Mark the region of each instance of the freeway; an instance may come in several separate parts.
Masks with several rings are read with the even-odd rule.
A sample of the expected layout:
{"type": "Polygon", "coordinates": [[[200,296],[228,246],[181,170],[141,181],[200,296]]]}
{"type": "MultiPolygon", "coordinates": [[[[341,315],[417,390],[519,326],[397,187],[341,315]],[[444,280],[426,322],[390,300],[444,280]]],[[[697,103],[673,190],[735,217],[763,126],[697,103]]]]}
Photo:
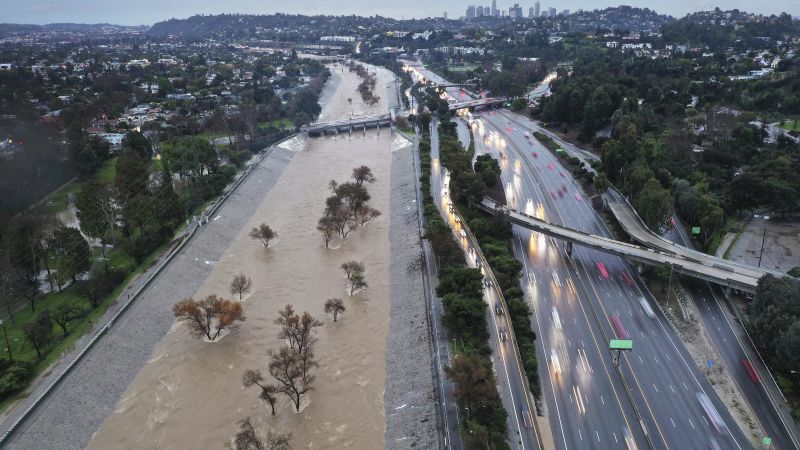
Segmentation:
{"type": "MultiPolygon", "coordinates": [[[[781,408],[783,402],[779,388],[742,326],[731,317],[728,311],[724,296],[713,286],[708,283],[697,280],[688,279],[682,281],[689,290],[707,330],[709,330],[716,351],[723,359],[717,363],[726,365],[728,371],[742,394],[754,412],[756,421],[760,424],[767,436],[771,437],[774,449],[796,449],[800,447],[797,435],[797,428],[788,413],[781,408]],[[742,362],[746,360],[750,362],[758,374],[755,382],[742,362]]],[[[692,244],[682,227],[678,226],[670,230],[667,237],[692,250],[692,244]]]]}
{"type": "MultiPolygon", "coordinates": [[[[508,413],[507,436],[513,448],[524,449],[543,449],[540,433],[535,418],[535,407],[527,388],[527,382],[519,358],[513,333],[505,317],[499,317],[492,313],[500,297],[494,290],[495,282],[493,286],[484,290],[484,299],[487,303],[487,321],[490,325],[490,333],[494,367],[503,404],[508,413]],[[500,334],[509,335],[510,339],[503,339],[500,334]]],[[[431,122],[431,193],[441,215],[451,227],[454,236],[464,251],[470,267],[479,268],[480,250],[470,233],[465,230],[464,235],[460,234],[462,222],[450,208],[451,202],[449,198],[449,174],[439,163],[438,119],[434,118],[431,122]]]]}
{"type": "MultiPolygon", "coordinates": [[[[549,407],[557,410],[550,417],[556,434],[559,448],[619,448],[619,438],[629,429],[638,448],[707,448],[710,444],[733,449],[748,448],[748,443],[661,313],[650,306],[652,301],[626,261],[588,248],[574,248],[572,258],[563,254],[555,240],[515,226],[515,252],[525,265],[527,282],[523,282],[528,299],[534,308],[541,348],[539,357],[549,407]],[[621,357],[620,371],[624,378],[617,376],[606,347],[606,339],[619,335],[630,336],[634,342],[634,351],[621,357]],[[570,421],[581,398],[587,397],[575,388],[591,392],[591,400],[578,408],[578,421],[570,421]],[[624,418],[625,425],[603,423],[624,418]],[[699,398],[707,399],[711,409],[703,407],[699,398]],[[554,369],[556,358],[561,366],[561,374],[554,369]],[[559,375],[572,376],[563,384],[559,375]],[[572,371],[562,373],[568,363],[572,371]],[[636,421],[642,417],[643,428],[636,421]]],[[[494,154],[501,161],[502,175],[509,206],[546,220],[567,225],[588,233],[609,237],[608,232],[575,183],[555,158],[540,143],[526,137],[523,130],[508,121],[506,113],[493,111],[478,118],[476,151],[494,154]]]]}
{"type": "MultiPolygon", "coordinates": [[[[724,296],[718,287],[704,281],[686,277],[682,277],[691,299],[695,303],[717,354],[722,358],[714,364],[724,364],[734,381],[755,415],[755,420],[772,440],[774,449],[800,449],[797,428],[785,410],[779,388],[741,325],[728,311],[724,296]],[[748,361],[758,373],[758,382],[754,382],[744,365],[743,360],[748,361]]],[[[676,253],[681,253],[689,257],[696,257],[699,252],[694,249],[692,243],[678,219],[673,219],[677,226],[668,229],[662,238],[645,227],[627,202],[614,190],[605,197],[614,196],[608,203],[613,207],[615,199],[620,206],[613,211],[618,220],[625,225],[626,231],[637,233],[639,242],[676,253]]],[[[570,154],[589,162],[599,159],[594,154],[564,141],[557,135],[542,127],[535,121],[505,112],[507,118],[519,127],[542,132],[552,138],[570,154]]],[[[734,270],[748,269],[747,266],[737,265],[734,270]]]]}

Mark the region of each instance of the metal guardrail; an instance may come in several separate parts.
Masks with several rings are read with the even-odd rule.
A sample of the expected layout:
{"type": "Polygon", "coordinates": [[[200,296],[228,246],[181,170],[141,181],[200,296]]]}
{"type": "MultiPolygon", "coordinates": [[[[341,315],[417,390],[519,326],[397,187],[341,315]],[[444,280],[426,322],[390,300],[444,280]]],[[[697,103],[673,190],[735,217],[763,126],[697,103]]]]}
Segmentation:
{"type": "Polygon", "coordinates": [[[106,333],[118,318],[122,316],[139,296],[156,278],[178,253],[180,253],[202,225],[203,217],[207,218],[219,209],[229,196],[263,161],[274,149],[278,145],[296,136],[295,134],[273,144],[263,153],[258,157],[256,162],[248,166],[232,184],[222,192],[220,198],[204,212],[202,216],[191,225],[189,230],[184,233],[181,241],[166,257],[158,267],[148,276],[147,280],[134,291],[122,306],[99,330],[83,348],[33,401],[0,437],[0,446],[8,444],[8,440],[31,414],[52,392],[61,382],[78,364],[106,333]]]}

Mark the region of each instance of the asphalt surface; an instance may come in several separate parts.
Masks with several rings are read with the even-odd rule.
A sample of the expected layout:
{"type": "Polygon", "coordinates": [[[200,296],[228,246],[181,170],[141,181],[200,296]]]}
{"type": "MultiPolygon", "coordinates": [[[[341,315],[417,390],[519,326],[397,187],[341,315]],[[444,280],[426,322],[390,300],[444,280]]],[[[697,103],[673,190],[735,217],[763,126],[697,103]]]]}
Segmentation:
{"type": "MultiPolygon", "coordinates": [[[[523,285],[534,310],[540,345],[543,386],[547,396],[553,430],[559,448],[619,448],[627,426],[638,448],[671,448],[675,449],[708,448],[714,440],[721,448],[740,449],[750,446],[663,316],[658,311],[628,263],[622,258],[575,246],[571,258],[565,255],[563,243],[515,226],[515,249],[525,266],[523,285]],[[625,383],[617,374],[607,347],[608,339],[622,333],[634,341],[633,351],[622,356],[620,367],[625,383]],[[720,431],[715,431],[697,396],[698,392],[707,395],[722,420],[720,431]],[[640,303],[641,296],[656,313],[650,318],[640,303]],[[615,330],[614,319],[619,322],[624,331],[615,330]],[[642,416],[644,428],[638,423],[637,412],[642,416]],[[556,358],[562,373],[554,369],[556,358]]],[[[480,115],[484,131],[477,140],[477,151],[491,153],[501,162],[502,180],[510,207],[552,222],[597,235],[610,237],[610,233],[594,211],[578,185],[548,150],[536,141],[525,137],[524,131],[530,127],[508,112],[500,111],[480,115]],[[492,131],[499,139],[482,139],[492,131]]]]}
{"type": "MultiPolygon", "coordinates": [[[[799,447],[796,427],[778,411],[783,403],[779,389],[740,324],[736,322],[726,310],[725,299],[720,287],[714,285],[708,282],[681,275],[681,280],[695,303],[706,328],[711,336],[717,353],[721,355],[723,361],[712,361],[712,364],[725,364],[735,382],[756,416],[755,419],[772,439],[774,449],[795,449],[799,447]],[[748,359],[757,371],[759,382],[753,382],[743,363],[743,359],[748,359]]],[[[545,133],[571,154],[588,163],[599,158],[593,153],[567,142],[554,133],[542,127],[535,121],[525,119],[524,123],[534,131],[545,133]]],[[[685,229],[676,217],[676,226],[667,230],[662,238],[691,250],[686,255],[693,255],[696,251],[685,229]]]]}
{"type": "MultiPolygon", "coordinates": [[[[797,436],[797,427],[791,423],[791,419],[784,416],[779,411],[783,402],[774,380],[739,323],[734,320],[727,311],[724,295],[718,287],[706,282],[682,276],[681,281],[689,291],[695,303],[706,328],[711,336],[715,347],[723,360],[715,363],[725,364],[732,378],[756,415],[755,419],[772,440],[774,449],[800,449],[797,436]],[[753,381],[743,363],[746,358],[758,372],[758,381],[753,381]]],[[[683,226],[679,225],[667,231],[665,238],[685,247],[694,248],[683,226]]]]}
{"type": "MultiPolygon", "coordinates": [[[[454,383],[447,378],[444,372],[444,367],[450,364],[452,359],[450,339],[442,323],[443,309],[442,300],[435,295],[436,283],[438,279],[438,269],[435,256],[428,240],[423,238],[422,247],[426,261],[425,268],[426,272],[425,283],[429,298],[429,317],[432,328],[432,339],[438,392],[444,437],[443,442],[445,448],[459,450],[464,448],[459,432],[460,428],[460,417],[454,394],[454,383]]],[[[423,223],[425,222],[421,192],[417,195],[418,213],[423,223]]],[[[419,160],[417,154],[415,166],[416,177],[420,177],[419,160]]],[[[415,141],[415,152],[418,152],[418,143],[415,141]]],[[[438,155],[438,144],[436,150],[438,155]]]]}
{"type": "MultiPolygon", "coordinates": [[[[531,411],[530,402],[526,394],[524,374],[519,361],[515,356],[512,341],[501,339],[501,331],[507,334],[509,325],[505,322],[504,318],[493,313],[498,299],[492,287],[484,290],[484,299],[488,304],[487,315],[490,331],[490,344],[493,351],[493,363],[503,405],[508,413],[507,436],[513,448],[520,449],[537,449],[542,448],[534,420],[535,411],[531,411]]],[[[460,229],[448,207],[448,176],[439,163],[438,119],[431,122],[431,157],[432,163],[431,184],[432,194],[440,212],[450,225],[457,240],[464,250],[470,267],[478,268],[475,254],[476,242],[458,233],[460,229]]]]}

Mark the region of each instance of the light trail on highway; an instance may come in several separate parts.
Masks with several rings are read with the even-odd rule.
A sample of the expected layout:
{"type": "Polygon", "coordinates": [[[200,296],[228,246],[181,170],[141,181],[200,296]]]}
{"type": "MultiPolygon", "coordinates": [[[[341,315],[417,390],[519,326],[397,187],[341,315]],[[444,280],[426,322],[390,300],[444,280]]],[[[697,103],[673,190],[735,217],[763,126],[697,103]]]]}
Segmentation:
{"type": "MultiPolygon", "coordinates": [[[[629,327],[635,343],[635,353],[623,357],[621,370],[631,383],[631,395],[641,411],[656,448],[703,448],[714,443],[707,437],[706,415],[696,398],[696,392],[704,392],[715,401],[715,408],[721,411],[728,429],[713,440],[723,442],[726,447],[739,448],[749,445],[683,347],[676,344],[676,337],[660,314],[654,322],[641,309],[638,298],[647,296],[635,280],[629,286],[623,273],[632,273],[629,265],[620,258],[577,247],[569,261],[572,271],[557,272],[562,280],[571,275],[578,280],[579,293],[585,293],[579,304],[586,302],[598,313],[594,325],[587,314],[584,325],[589,329],[599,328],[604,340],[616,334],[610,318],[615,317],[629,327]],[[599,262],[614,276],[609,278],[602,276],[597,268],[599,262]]],[[[550,152],[531,138],[525,137],[523,130],[508,121],[503,112],[491,112],[479,118],[485,131],[493,131],[505,140],[505,158],[499,155],[502,150],[476,136],[476,147],[498,156],[504,173],[503,183],[513,192],[509,204],[532,202],[549,216],[547,220],[599,235],[609,234],[587,202],[580,189],[550,152]],[[565,224],[564,215],[570,221],[565,224]]],[[[526,263],[526,272],[543,276],[531,254],[522,243],[530,240],[551,239],[543,236],[533,237],[529,230],[517,230],[517,253],[526,263]]],[[[611,364],[602,354],[608,355],[604,342],[596,350],[603,364],[611,364]]],[[[542,305],[537,305],[534,291],[531,297],[538,320],[542,315],[542,305]]],[[[646,440],[633,428],[634,436],[640,447],[647,448],[646,440]]],[[[540,340],[551,339],[545,330],[540,327],[540,340]]],[[[556,250],[562,264],[567,266],[566,259],[556,250]]],[[[622,384],[609,377],[612,387],[622,384]]]]}

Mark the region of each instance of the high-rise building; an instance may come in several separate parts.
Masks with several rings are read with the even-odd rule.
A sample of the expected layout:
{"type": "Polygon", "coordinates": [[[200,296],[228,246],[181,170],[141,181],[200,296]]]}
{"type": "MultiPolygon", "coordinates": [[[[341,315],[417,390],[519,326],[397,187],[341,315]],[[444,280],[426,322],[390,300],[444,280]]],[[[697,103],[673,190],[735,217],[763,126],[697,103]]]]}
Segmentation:
{"type": "Polygon", "coordinates": [[[541,12],[540,3],[539,1],[536,1],[534,5],[534,17],[539,17],[541,12]]]}
{"type": "Polygon", "coordinates": [[[474,5],[471,5],[467,7],[466,14],[466,20],[473,20],[476,16],[476,9],[474,5]]]}
{"type": "Polygon", "coordinates": [[[446,19],[448,18],[448,15],[446,11],[443,14],[443,18],[446,19]]]}
{"type": "Polygon", "coordinates": [[[535,17],[534,14],[534,8],[532,7],[530,7],[528,11],[528,17],[529,19],[533,19],[535,17]]]}
{"type": "Polygon", "coordinates": [[[491,11],[491,15],[495,17],[497,16],[497,12],[498,12],[497,8],[497,4],[496,0],[492,0],[491,11]]]}
{"type": "Polygon", "coordinates": [[[522,9],[519,4],[515,3],[512,7],[509,8],[509,17],[514,18],[522,18],[523,14],[522,9]]]}
{"type": "Polygon", "coordinates": [[[570,14],[570,10],[568,9],[564,9],[561,14],[565,16],[571,15],[570,14]]]}
{"type": "Polygon", "coordinates": [[[483,15],[483,7],[481,6],[477,6],[475,10],[475,17],[482,17],[483,15]]]}
{"type": "Polygon", "coordinates": [[[548,9],[548,16],[551,17],[556,17],[557,13],[557,12],[556,8],[552,7],[551,7],[549,8],[548,9]]]}

